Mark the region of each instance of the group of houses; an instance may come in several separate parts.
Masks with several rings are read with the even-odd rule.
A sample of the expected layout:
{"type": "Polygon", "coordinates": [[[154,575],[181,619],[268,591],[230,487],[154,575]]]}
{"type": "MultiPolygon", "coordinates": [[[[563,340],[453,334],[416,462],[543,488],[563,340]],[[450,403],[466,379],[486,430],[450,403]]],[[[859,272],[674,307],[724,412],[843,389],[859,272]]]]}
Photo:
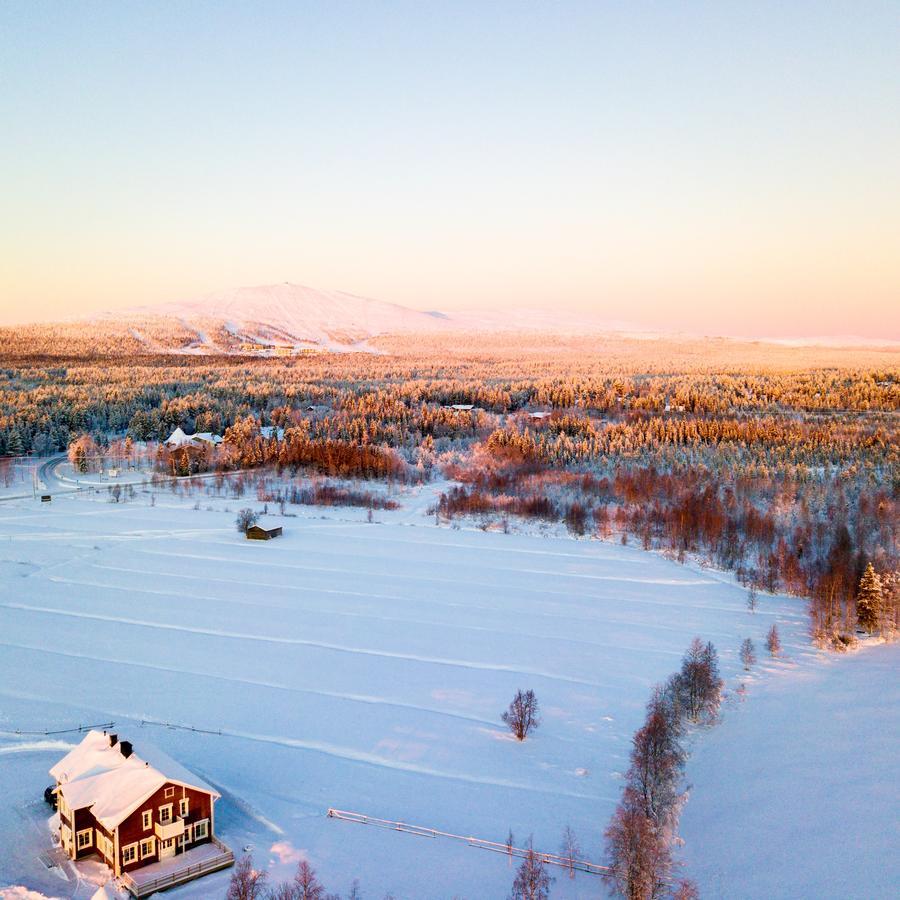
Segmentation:
{"type": "Polygon", "coordinates": [[[59,844],[70,859],[78,860],[91,856],[99,857],[136,898],[232,865],[234,854],[215,837],[215,802],[221,796],[214,788],[154,747],[142,747],[139,755],[130,743],[107,731],[90,730],[82,741],[49,770],[55,784],[47,792],[56,799],[59,844]]]}

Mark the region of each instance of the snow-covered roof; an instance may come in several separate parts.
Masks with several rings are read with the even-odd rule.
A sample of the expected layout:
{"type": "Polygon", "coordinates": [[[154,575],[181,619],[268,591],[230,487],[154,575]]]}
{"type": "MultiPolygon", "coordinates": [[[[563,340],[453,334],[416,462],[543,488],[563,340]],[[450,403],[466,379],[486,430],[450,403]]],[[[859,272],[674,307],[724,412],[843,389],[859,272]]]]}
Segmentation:
{"type": "Polygon", "coordinates": [[[284,522],[267,518],[259,518],[252,527],[258,527],[268,531],[276,528],[283,527],[283,523],[284,522]]]}
{"type": "Polygon", "coordinates": [[[114,829],[148,797],[169,781],[208,792],[216,798],[220,796],[213,788],[158,749],[149,745],[142,746],[141,755],[133,752],[127,758],[122,755],[120,743],[110,746],[110,737],[105,732],[91,730],[80,743],[50,769],[50,774],[59,784],[59,791],[73,810],[90,807],[93,815],[107,829],[114,829]]]}
{"type": "Polygon", "coordinates": [[[167,445],[171,445],[180,446],[190,440],[183,430],[177,426],[164,443],[167,445]]]}
{"type": "Polygon", "coordinates": [[[268,439],[272,438],[274,436],[279,441],[283,439],[284,435],[284,428],[273,426],[263,426],[259,429],[262,437],[268,439]]]}
{"type": "Polygon", "coordinates": [[[224,441],[221,436],[208,432],[197,433],[190,435],[186,434],[180,427],[176,427],[170,436],[163,442],[168,446],[172,446],[179,447],[188,444],[193,444],[199,441],[209,443],[216,445],[224,441]]]}

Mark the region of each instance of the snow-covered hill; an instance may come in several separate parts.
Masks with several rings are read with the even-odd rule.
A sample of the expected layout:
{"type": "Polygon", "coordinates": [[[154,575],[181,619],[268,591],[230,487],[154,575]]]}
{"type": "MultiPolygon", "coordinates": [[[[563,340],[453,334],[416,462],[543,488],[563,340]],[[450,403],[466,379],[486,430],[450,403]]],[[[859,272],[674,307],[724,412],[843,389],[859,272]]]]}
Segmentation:
{"type": "Polygon", "coordinates": [[[256,344],[262,346],[317,346],[332,349],[359,348],[360,343],[376,335],[445,330],[451,325],[447,317],[338,291],[324,290],[288,283],[231,289],[190,300],[107,313],[100,317],[106,323],[138,320],[142,323],[141,334],[164,335],[169,331],[183,341],[185,331],[194,336],[185,350],[238,350],[241,344],[256,344]]]}

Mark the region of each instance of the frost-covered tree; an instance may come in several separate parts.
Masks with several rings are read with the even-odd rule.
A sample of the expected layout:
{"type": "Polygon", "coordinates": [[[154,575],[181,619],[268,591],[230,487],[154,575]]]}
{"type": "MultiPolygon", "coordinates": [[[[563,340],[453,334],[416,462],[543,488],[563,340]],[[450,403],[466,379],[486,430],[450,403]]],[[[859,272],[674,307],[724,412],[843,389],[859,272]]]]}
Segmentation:
{"type": "Polygon", "coordinates": [[[617,808],[610,824],[605,833],[607,859],[617,892],[628,900],[656,900],[665,896],[672,863],[670,848],[667,839],[640,810],[627,788],[623,799],[617,808]]]}
{"type": "Polygon", "coordinates": [[[687,717],[694,722],[714,719],[720,705],[723,682],[719,674],[718,655],[714,646],[710,641],[704,645],[699,637],[694,639],[683,660],[681,669],[673,681],[671,686],[678,692],[678,701],[687,717]]]}
{"type": "Polygon", "coordinates": [[[755,587],[751,586],[748,591],[747,598],[747,608],[751,613],[755,612],[758,604],[758,595],[755,587]]]}
{"type": "Polygon", "coordinates": [[[250,508],[244,508],[239,511],[235,521],[235,524],[238,531],[245,534],[258,520],[258,516],[256,512],[250,508]]]}
{"type": "Polygon", "coordinates": [[[881,579],[870,562],[866,568],[860,581],[857,596],[857,616],[859,624],[865,631],[871,634],[878,630],[881,620],[883,605],[883,590],[881,579]]]}
{"type": "Polygon", "coordinates": [[[262,871],[258,871],[253,868],[252,854],[245,854],[234,867],[225,900],[260,900],[264,897],[265,885],[268,875],[262,871]]]}
{"type": "Polygon", "coordinates": [[[502,720],[519,741],[524,741],[528,733],[540,725],[538,702],[532,689],[523,692],[520,688],[516,694],[507,711],[503,713],[502,720]]]}
{"type": "Polygon", "coordinates": [[[314,870],[306,860],[301,860],[298,866],[293,883],[297,900],[323,900],[325,889],[318,879],[314,870]]]}
{"type": "Polygon", "coordinates": [[[526,855],[518,869],[509,896],[509,900],[548,900],[553,879],[547,871],[542,857],[534,851],[532,839],[530,837],[527,847],[526,855]]]}
{"type": "Polygon", "coordinates": [[[677,817],[680,798],[677,788],[686,755],[678,740],[682,729],[681,723],[672,717],[672,707],[667,701],[665,690],[657,688],[651,697],[644,725],[636,732],[632,741],[631,764],[626,777],[633,799],[644,816],[650,820],[658,830],[671,827],[677,817]]]}
{"type": "Polygon", "coordinates": [[[752,640],[748,637],[742,642],[740,650],[740,658],[745,670],[749,671],[756,662],[755,648],[752,640]]]}
{"type": "Polygon", "coordinates": [[[776,625],[773,623],[767,634],[766,643],[766,647],[771,656],[776,657],[781,653],[781,643],[779,633],[776,625]]]}

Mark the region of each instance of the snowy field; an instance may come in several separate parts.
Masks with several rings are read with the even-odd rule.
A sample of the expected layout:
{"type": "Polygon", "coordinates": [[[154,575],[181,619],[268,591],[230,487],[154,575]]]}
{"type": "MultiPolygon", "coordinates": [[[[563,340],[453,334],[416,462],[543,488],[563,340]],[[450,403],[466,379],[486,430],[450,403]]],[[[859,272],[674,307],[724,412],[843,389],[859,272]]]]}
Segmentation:
{"type": "MultiPolygon", "coordinates": [[[[283,520],[284,537],[267,543],[245,541],[234,529],[235,502],[179,500],[161,493],[152,508],[143,493],[131,504],[111,504],[99,495],[64,495],[45,505],[23,500],[0,504],[0,885],[24,885],[54,897],[90,896],[92,888],[46,866],[37,856],[49,847],[42,793],[49,768],[79,736],[11,735],[114,721],[122,738],[156,744],[221,790],[216,831],[237,852],[247,846],[275,878],[287,877],[305,854],[330,890],[346,893],[356,877],[366,898],[505,897],[513,876],[505,857],[444,839],[435,840],[327,819],[330,806],[502,842],[511,828],[520,844],[532,833],[537,848],[556,852],[566,823],[578,834],[586,857],[601,862],[601,836],[619,796],[631,735],[640,724],[651,687],[674,671],[695,634],[717,644],[730,691],[748,681],[745,700],[730,699],[718,729],[695,737],[687,776],[695,787],[683,819],[690,872],[722,897],[879,896],[884,877],[856,871],[868,893],[833,889],[830,866],[806,860],[803,885],[769,882],[766,860],[750,862],[747,846],[764,856],[772,817],[779,816],[777,841],[794,830],[776,790],[794,797],[797,829],[817,818],[821,789],[803,793],[795,778],[858,779],[874,760],[861,735],[857,759],[830,767],[828,750],[848,751],[848,740],[821,742],[813,709],[834,682],[871,704],[891,703],[896,747],[896,648],[878,648],[832,663],[808,647],[803,603],[764,595],[755,615],[746,611],[746,593],[723,574],[680,565],[630,547],[572,538],[437,528],[423,513],[428,497],[366,523],[364,510],[306,508],[283,520]],[[518,687],[536,690],[545,723],[524,745],[511,740],[499,717],[518,687]],[[788,662],[762,665],[751,681],[742,677],[736,651],[743,637],[753,637],[762,657],[764,635],[774,621],[780,628],[788,662]],[[867,693],[864,660],[881,661],[880,681],[867,693]],[[204,734],[141,723],[174,723],[223,733],[204,734]],[[816,752],[795,746],[795,734],[820,745],[816,752]],[[793,768],[783,763],[802,749],[805,755],[793,768]],[[743,781],[728,786],[729,768],[743,781]],[[745,827],[725,814],[742,812],[745,827]],[[893,675],[893,702],[885,693],[893,675]]],[[[886,823],[853,819],[805,838],[814,858],[837,856],[852,868],[859,829],[885,832],[886,823]]],[[[554,897],[606,897],[600,878],[557,872],[554,897]]],[[[227,872],[168,893],[171,898],[224,897],[227,872]]],[[[843,734],[848,716],[869,717],[867,708],[846,708],[827,733],[843,734]]],[[[892,773],[883,744],[873,763],[892,773]]]]}

